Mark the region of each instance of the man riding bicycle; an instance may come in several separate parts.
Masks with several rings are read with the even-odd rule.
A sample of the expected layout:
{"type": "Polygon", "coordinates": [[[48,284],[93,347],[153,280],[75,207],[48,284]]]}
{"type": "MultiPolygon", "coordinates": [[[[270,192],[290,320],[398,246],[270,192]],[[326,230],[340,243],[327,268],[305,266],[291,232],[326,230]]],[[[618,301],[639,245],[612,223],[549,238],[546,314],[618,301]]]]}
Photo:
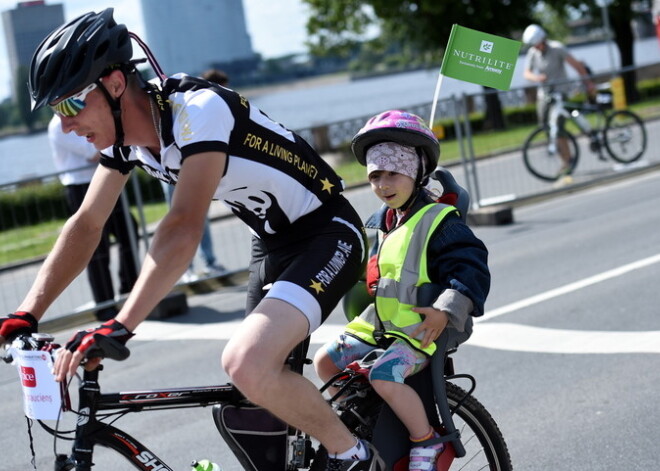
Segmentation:
{"type": "MultiPolygon", "coordinates": [[[[318,439],[335,459],[330,460],[329,469],[353,469],[358,459],[360,465],[375,469],[377,455],[369,443],[356,441],[311,382],[284,366],[290,351],[319,326],[362,273],[365,257],[365,235],[359,216],[342,194],[343,181],[301,137],[273,121],[236,92],[182,73],[166,78],[146,45],[113,20],[112,8],[101,12],[84,14],[54,31],[37,48],[30,67],[29,87],[35,109],[48,105],[62,118],[62,130],[86,137],[103,155],[80,210],[69,219],[18,311],[0,321],[0,342],[20,331],[36,331],[38,322],[55,299],[84,268],[99,240],[104,224],[135,166],[161,180],[178,186],[168,212],[158,226],[134,288],[117,317],[94,329],[78,332],[58,356],[54,369],[58,382],[73,376],[84,355],[95,348],[95,333],[126,343],[138,326],[174,286],[188,266],[199,243],[211,200],[222,200],[254,233],[245,318],[223,352],[222,364],[236,386],[251,401],[318,439]],[[130,38],[137,40],[158,76],[157,84],[145,82],[137,71],[130,38]]],[[[90,369],[99,361],[89,361],[90,369]]]]}
{"type": "MultiPolygon", "coordinates": [[[[566,83],[567,75],[565,64],[570,64],[582,78],[589,95],[594,93],[595,87],[583,63],[573,57],[562,43],[548,39],[546,31],[538,25],[532,23],[524,30],[522,38],[524,44],[529,46],[525,60],[524,79],[541,84],[537,93],[537,114],[540,125],[547,125],[547,119],[549,102],[548,97],[553,93],[567,94],[570,84],[566,83]]],[[[571,157],[567,139],[560,136],[557,139],[557,148],[563,163],[563,168],[570,171],[571,167],[570,162],[571,157]]],[[[559,130],[563,129],[564,121],[560,116],[557,123],[559,130]]]]}

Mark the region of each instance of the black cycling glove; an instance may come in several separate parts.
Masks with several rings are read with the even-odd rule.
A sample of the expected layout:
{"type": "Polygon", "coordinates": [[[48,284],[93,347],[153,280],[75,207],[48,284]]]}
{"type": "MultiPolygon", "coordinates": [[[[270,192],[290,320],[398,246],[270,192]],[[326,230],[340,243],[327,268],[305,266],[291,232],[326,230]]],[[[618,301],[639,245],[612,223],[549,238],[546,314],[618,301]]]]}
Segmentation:
{"type": "Polygon", "coordinates": [[[12,314],[8,314],[7,317],[0,318],[0,336],[4,338],[7,342],[11,341],[19,335],[26,334],[28,335],[38,331],[38,321],[33,315],[27,312],[18,311],[12,314]]]}
{"type": "Polygon", "coordinates": [[[108,337],[124,345],[134,334],[128,331],[125,326],[113,318],[112,320],[106,322],[99,327],[77,332],[69,341],[64,348],[72,352],[77,351],[83,353],[86,357],[99,356],[100,349],[96,343],[95,336],[96,334],[108,337]]]}

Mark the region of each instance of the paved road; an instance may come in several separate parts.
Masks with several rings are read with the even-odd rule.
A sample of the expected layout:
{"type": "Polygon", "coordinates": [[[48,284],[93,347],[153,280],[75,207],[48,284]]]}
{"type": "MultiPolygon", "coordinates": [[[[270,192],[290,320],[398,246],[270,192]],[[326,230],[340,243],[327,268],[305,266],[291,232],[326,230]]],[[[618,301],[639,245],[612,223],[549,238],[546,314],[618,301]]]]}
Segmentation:
{"type": "MultiPolygon", "coordinates": [[[[472,373],[479,380],[475,395],[488,407],[505,433],[516,469],[537,471],[563,470],[609,471],[620,468],[649,471],[657,469],[657,391],[660,387],[660,324],[657,282],[660,277],[660,210],[660,172],[653,172],[628,180],[517,208],[515,225],[475,228],[489,248],[493,283],[485,317],[478,321],[473,338],[456,353],[457,370],[472,373]]],[[[103,389],[120,390],[221,383],[228,380],[219,368],[219,352],[242,315],[243,289],[237,288],[189,298],[191,313],[164,322],[148,321],[139,328],[137,337],[131,341],[132,357],[124,363],[107,362],[103,389]]],[[[240,470],[215,429],[208,409],[155,412],[122,419],[120,425],[159,453],[174,469],[185,470],[192,459],[213,458],[227,471],[240,470]]],[[[30,469],[28,439],[20,403],[15,369],[0,366],[0,443],[4,454],[0,470],[30,469]]],[[[38,469],[52,469],[52,442],[43,431],[34,430],[38,469]]],[[[313,337],[313,350],[337,332],[344,322],[339,308],[313,337]]],[[[99,470],[128,470],[124,462],[102,449],[96,456],[99,470]]],[[[58,339],[68,339],[71,330],[56,332],[58,339]]],[[[58,449],[62,453],[69,445],[61,442],[58,449]]]]}

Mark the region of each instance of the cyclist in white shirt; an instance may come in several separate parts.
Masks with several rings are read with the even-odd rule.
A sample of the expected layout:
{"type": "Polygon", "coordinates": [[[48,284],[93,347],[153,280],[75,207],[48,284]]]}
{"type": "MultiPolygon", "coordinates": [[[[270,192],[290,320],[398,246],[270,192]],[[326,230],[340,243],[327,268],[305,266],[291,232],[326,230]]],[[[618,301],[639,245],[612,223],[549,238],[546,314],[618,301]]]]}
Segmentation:
{"type": "MultiPolygon", "coordinates": [[[[112,19],[112,9],[83,15],[53,32],[39,45],[31,63],[29,85],[35,109],[49,104],[61,117],[63,131],[82,135],[102,152],[101,163],[95,174],[82,207],[67,224],[10,325],[23,324],[15,317],[25,312],[37,320],[87,262],[100,235],[100,231],[134,166],[177,188],[169,211],[159,224],[135,287],[116,318],[95,329],[76,333],[54,365],[59,382],[74,374],[86,351],[95,346],[94,334],[103,334],[125,343],[137,327],[184,273],[197,247],[211,200],[222,200],[252,230],[253,238],[246,317],[223,351],[222,364],[236,386],[253,402],[318,439],[335,457],[375,461],[373,447],[356,439],[327,404],[312,382],[284,366],[290,351],[319,326],[363,272],[365,257],[365,234],[359,216],[342,194],[343,182],[332,169],[302,138],[273,120],[235,92],[199,78],[180,74],[166,78],[145,44],[112,19]],[[157,75],[156,83],[145,83],[134,66],[131,37],[142,47],[157,75]]],[[[355,465],[349,459],[344,470],[355,465]]]]}
{"type": "MultiPolygon", "coordinates": [[[[565,64],[568,63],[584,80],[588,95],[594,94],[595,87],[584,64],[571,55],[567,48],[560,42],[548,39],[546,31],[540,25],[532,24],[525,29],[522,37],[523,43],[529,46],[525,59],[524,78],[540,85],[537,92],[537,114],[540,126],[545,124],[548,104],[547,98],[555,91],[566,96],[573,86],[567,81],[567,74],[565,64]]],[[[564,163],[563,168],[568,172],[573,167],[569,164],[571,157],[567,139],[560,136],[557,143],[560,156],[564,163]]],[[[559,128],[563,129],[563,119],[560,117],[559,128]]]]}

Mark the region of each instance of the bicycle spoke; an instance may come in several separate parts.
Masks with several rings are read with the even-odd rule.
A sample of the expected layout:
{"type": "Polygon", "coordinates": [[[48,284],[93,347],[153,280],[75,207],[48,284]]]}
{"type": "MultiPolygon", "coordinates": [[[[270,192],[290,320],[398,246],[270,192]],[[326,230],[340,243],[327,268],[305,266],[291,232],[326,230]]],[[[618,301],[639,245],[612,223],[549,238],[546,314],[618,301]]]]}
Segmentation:
{"type": "Polygon", "coordinates": [[[523,158],[526,168],[536,177],[548,181],[554,181],[563,175],[567,175],[571,174],[577,164],[578,154],[577,144],[574,137],[566,131],[560,131],[558,136],[553,139],[550,134],[547,128],[537,128],[527,139],[523,147],[523,158]],[[562,154],[569,157],[568,164],[562,156],[562,154]]]}
{"type": "Polygon", "coordinates": [[[642,120],[635,114],[627,110],[621,110],[613,113],[608,117],[606,126],[604,130],[604,135],[605,147],[612,158],[618,162],[625,163],[633,162],[642,156],[646,148],[646,132],[642,120]]]}

